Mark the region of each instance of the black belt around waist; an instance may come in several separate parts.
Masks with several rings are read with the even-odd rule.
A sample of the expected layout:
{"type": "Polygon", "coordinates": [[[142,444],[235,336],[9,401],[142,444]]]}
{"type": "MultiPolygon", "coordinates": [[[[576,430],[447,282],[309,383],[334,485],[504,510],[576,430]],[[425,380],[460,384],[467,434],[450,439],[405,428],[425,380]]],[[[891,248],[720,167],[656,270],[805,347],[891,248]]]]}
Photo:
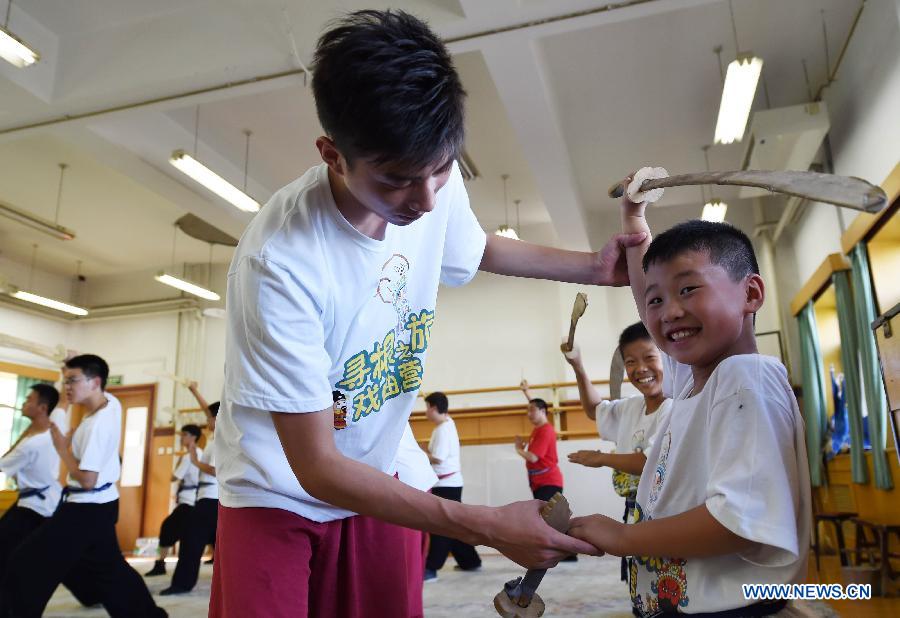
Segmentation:
{"type": "Polygon", "coordinates": [[[198,485],[198,487],[210,486],[215,484],[215,482],[199,482],[198,485]]]}
{"type": "MultiPolygon", "coordinates": [[[[787,600],[782,599],[771,601],[762,601],[748,606],[715,612],[708,612],[688,614],[664,611],[646,615],[652,618],[684,618],[689,615],[692,618],[760,618],[776,614],[782,610],[787,606],[787,600]]],[[[635,616],[641,617],[643,615],[635,608],[632,609],[635,616]]]]}
{"type": "Polygon", "coordinates": [[[186,485],[180,484],[178,489],[177,492],[179,494],[186,490],[196,490],[201,485],[186,485]]]}
{"type": "Polygon", "coordinates": [[[41,488],[19,488],[18,493],[19,499],[22,499],[31,497],[36,496],[43,500],[47,497],[43,493],[48,490],[50,486],[49,485],[41,488]]]}
{"type": "Polygon", "coordinates": [[[68,486],[63,487],[61,501],[65,502],[70,494],[98,493],[112,487],[113,483],[112,482],[108,482],[101,486],[88,489],[88,488],[68,486]]]}

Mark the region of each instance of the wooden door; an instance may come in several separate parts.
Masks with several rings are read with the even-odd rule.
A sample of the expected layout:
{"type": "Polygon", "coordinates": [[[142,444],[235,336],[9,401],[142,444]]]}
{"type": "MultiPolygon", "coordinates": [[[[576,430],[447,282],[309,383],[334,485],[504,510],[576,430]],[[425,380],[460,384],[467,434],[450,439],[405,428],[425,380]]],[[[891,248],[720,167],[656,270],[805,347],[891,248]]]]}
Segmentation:
{"type": "Polygon", "coordinates": [[[119,485],[119,519],[116,527],[119,544],[122,551],[127,554],[132,552],[137,538],[143,534],[147,480],[150,473],[150,450],[155,404],[156,384],[142,384],[139,385],[111,387],[107,390],[120,401],[122,408],[122,433],[120,441],[120,451],[122,470],[119,485]]]}

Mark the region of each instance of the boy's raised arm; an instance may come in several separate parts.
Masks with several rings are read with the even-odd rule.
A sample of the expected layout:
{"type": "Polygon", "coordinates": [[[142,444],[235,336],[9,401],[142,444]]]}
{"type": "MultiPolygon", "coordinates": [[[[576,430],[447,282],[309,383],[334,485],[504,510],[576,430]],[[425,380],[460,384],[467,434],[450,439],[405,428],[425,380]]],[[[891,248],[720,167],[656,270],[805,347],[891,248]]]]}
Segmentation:
{"type": "MultiPolygon", "coordinates": [[[[646,305],[645,296],[644,272],[642,266],[642,260],[652,239],[649,227],[645,218],[646,201],[638,204],[631,201],[626,195],[621,198],[621,208],[622,230],[623,234],[645,234],[644,240],[639,244],[625,248],[629,281],[641,320],[645,323],[645,309],[646,305]]],[[[633,174],[625,178],[626,185],[631,182],[633,174]]]]}

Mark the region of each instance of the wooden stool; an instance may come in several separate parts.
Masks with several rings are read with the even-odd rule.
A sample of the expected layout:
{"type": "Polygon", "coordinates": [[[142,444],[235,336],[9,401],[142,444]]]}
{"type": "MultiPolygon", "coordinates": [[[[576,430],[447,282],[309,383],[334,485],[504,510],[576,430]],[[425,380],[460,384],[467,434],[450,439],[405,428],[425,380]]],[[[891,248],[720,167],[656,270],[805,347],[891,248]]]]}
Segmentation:
{"type": "Polygon", "coordinates": [[[858,565],[863,553],[867,556],[869,563],[874,565],[876,553],[880,561],[880,576],[882,595],[889,596],[892,581],[898,577],[900,573],[894,572],[890,562],[890,558],[900,558],[900,553],[890,553],[889,540],[891,533],[900,541],[900,522],[878,521],[856,518],[852,520],[856,526],[856,560],[858,565]],[[870,541],[868,532],[873,538],[870,541]]]}
{"type": "Polygon", "coordinates": [[[838,553],[841,566],[849,566],[843,532],[843,524],[848,521],[854,520],[859,514],[855,512],[849,512],[838,511],[834,512],[823,512],[814,514],[813,518],[814,520],[813,535],[814,541],[812,546],[815,554],[817,572],[820,570],[820,555],[821,545],[819,535],[819,522],[829,522],[834,525],[838,547],[838,553]]]}

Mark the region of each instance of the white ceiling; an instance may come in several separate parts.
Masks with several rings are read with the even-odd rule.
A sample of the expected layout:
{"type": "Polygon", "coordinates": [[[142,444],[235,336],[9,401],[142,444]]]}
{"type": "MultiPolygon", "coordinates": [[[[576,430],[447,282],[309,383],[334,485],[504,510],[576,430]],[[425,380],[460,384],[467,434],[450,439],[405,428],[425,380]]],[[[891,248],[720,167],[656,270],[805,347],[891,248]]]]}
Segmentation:
{"type": "MultiPolygon", "coordinates": [[[[56,273],[72,273],[75,260],[83,260],[85,273],[99,275],[166,266],[170,262],[172,221],[189,211],[237,237],[249,218],[179,175],[166,161],[174,148],[194,149],[195,113],[199,104],[198,157],[239,186],[243,183],[245,129],[251,129],[248,190],[261,201],[318,161],[313,141],[321,132],[300,66],[309,63],[317,37],[328,20],[349,9],[384,6],[378,2],[285,2],[281,0],[85,0],[63,3],[53,0],[13,3],[10,29],[42,50],[42,63],[24,71],[0,64],[0,199],[52,219],[60,161],[68,163],[60,222],[75,229],[79,237],[68,244],[41,236],[0,218],[0,249],[6,258],[28,263],[33,242],[40,242],[39,265],[56,273]],[[121,106],[120,110],[67,121],[62,118],[121,106]],[[230,88],[199,90],[260,77],[265,79],[230,88]]],[[[501,174],[509,174],[509,204],[520,198],[524,228],[552,223],[561,245],[582,248],[600,243],[590,223],[614,211],[605,189],[625,173],[644,164],[664,165],[672,172],[696,171],[704,167],[700,146],[711,141],[721,86],[713,46],[723,45],[723,62],[735,55],[727,2],[723,0],[636,0],[613,3],[583,0],[403,0],[390,3],[426,18],[448,40],[468,95],[466,148],[481,176],[468,184],[474,210],[487,230],[504,222],[501,174]]],[[[814,91],[826,75],[820,11],[824,8],[833,66],[858,8],[856,0],[734,0],[740,46],[761,56],[772,107],[796,104],[808,99],[800,60],[806,58],[814,91]]],[[[742,146],[715,147],[710,154],[713,168],[737,168],[742,146]]],[[[180,236],[177,261],[206,262],[207,246],[180,236]]],[[[689,208],[700,200],[698,189],[667,192],[666,204],[689,208]]],[[[217,262],[228,261],[230,251],[217,250],[217,262]]],[[[756,108],[766,106],[761,93],[756,108]]]]}

